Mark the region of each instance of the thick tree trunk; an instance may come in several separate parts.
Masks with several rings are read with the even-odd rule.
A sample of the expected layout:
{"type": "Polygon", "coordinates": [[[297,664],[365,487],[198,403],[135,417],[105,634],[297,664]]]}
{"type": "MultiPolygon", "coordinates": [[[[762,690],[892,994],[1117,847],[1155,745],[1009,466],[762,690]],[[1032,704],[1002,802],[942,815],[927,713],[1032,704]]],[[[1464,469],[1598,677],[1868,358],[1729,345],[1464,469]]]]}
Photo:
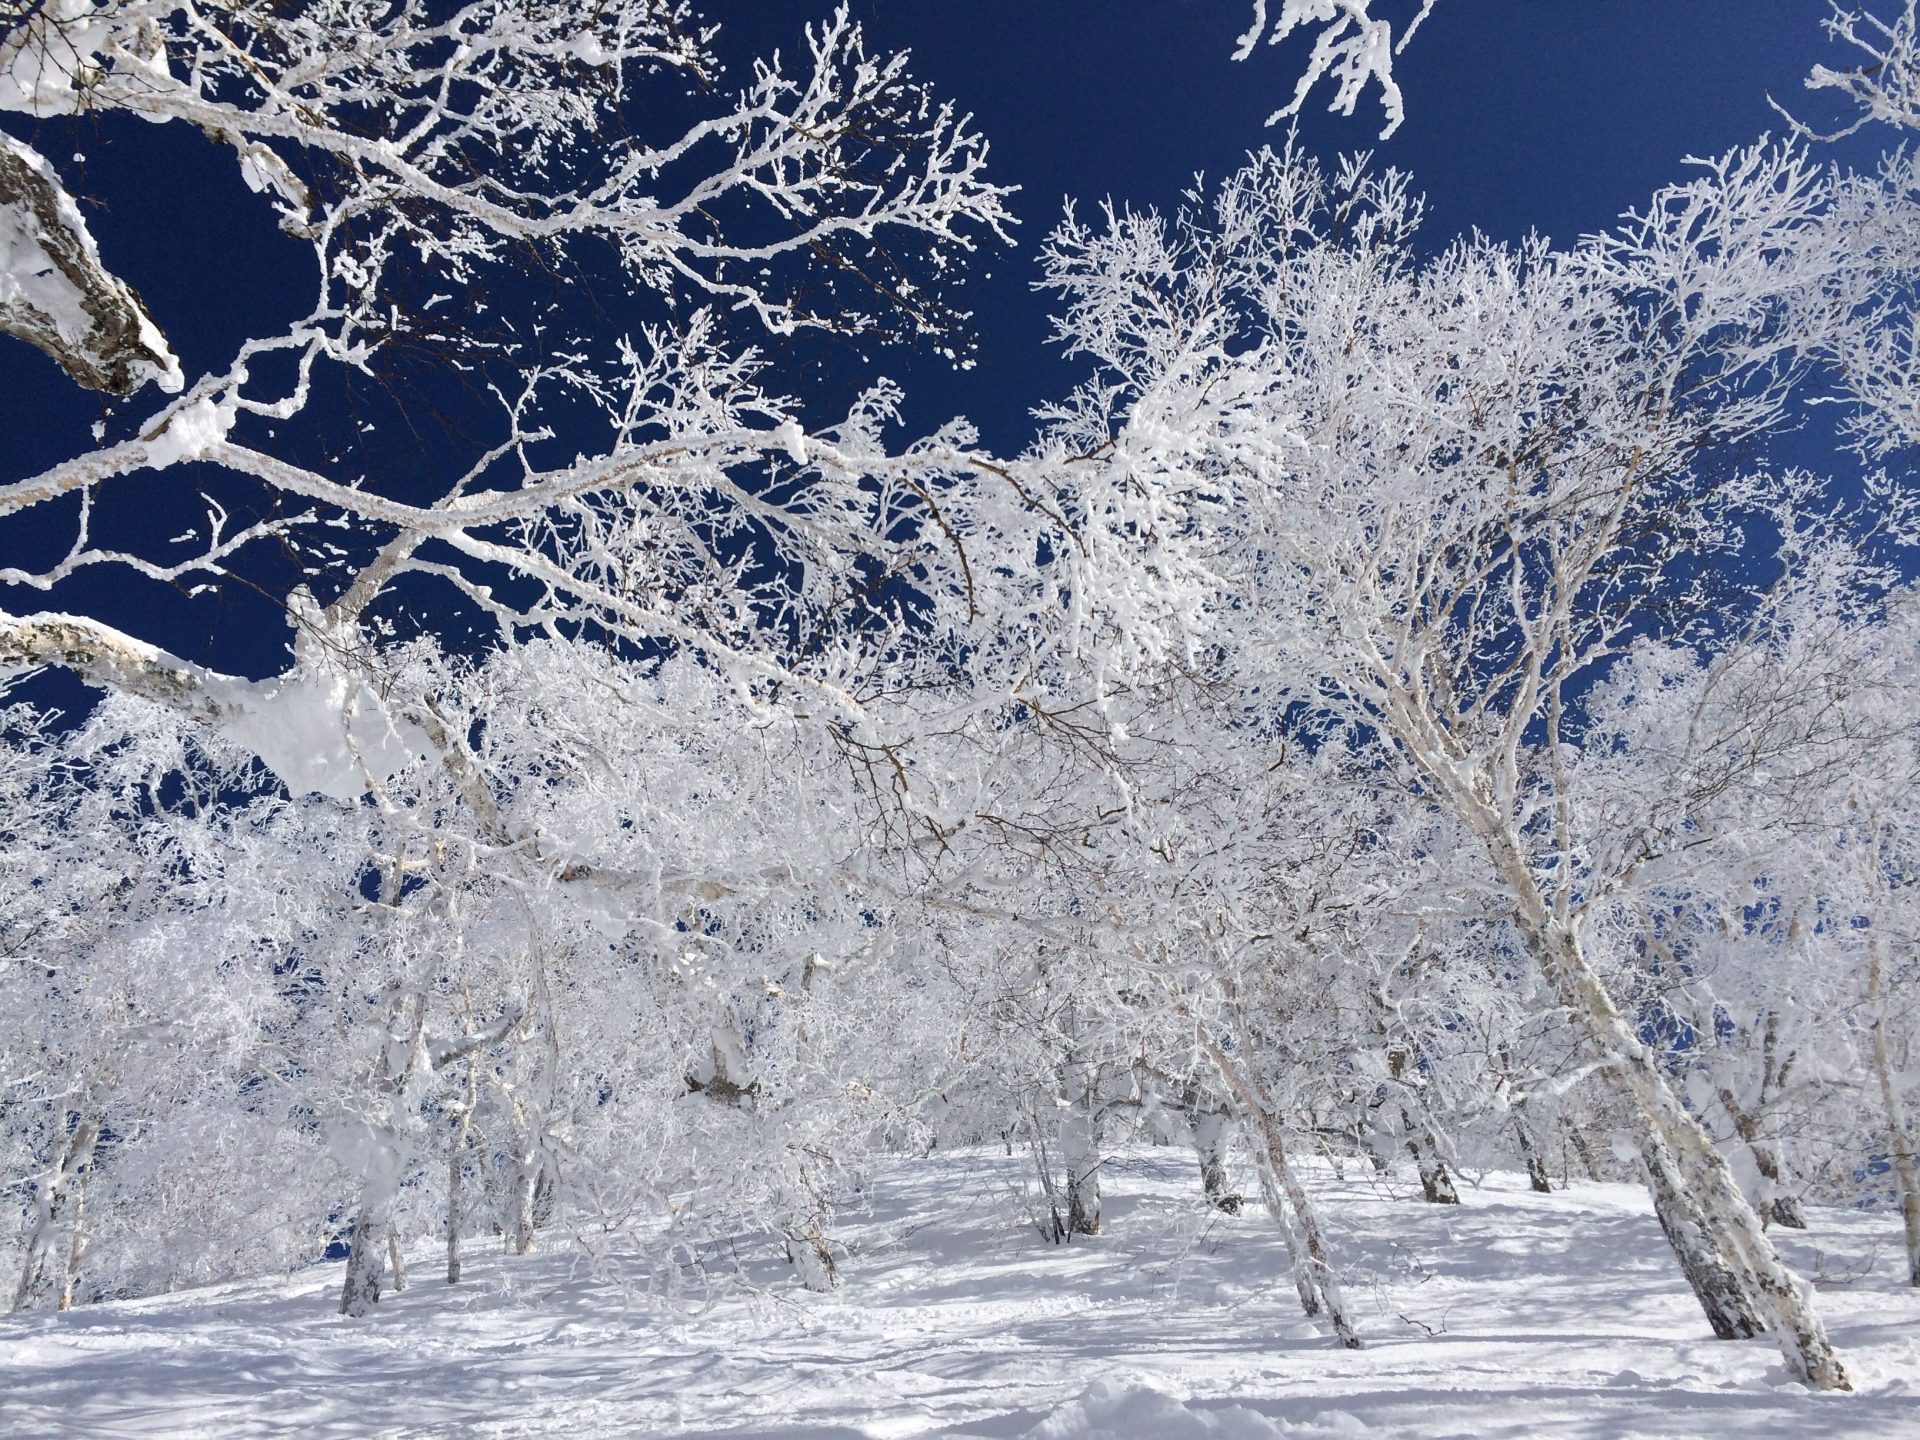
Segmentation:
{"type": "Polygon", "coordinates": [[[93,236],[50,165],[38,152],[8,135],[0,134],[0,232],[10,232],[14,267],[21,276],[38,275],[32,283],[8,286],[0,295],[0,333],[14,335],[42,350],[83,387],[125,397],[152,378],[171,394],[182,388],[179,364],[132,286],[105,269],[93,236]]]}
{"type": "MultiPolygon", "coordinates": [[[[1786,1269],[1719,1151],[1673,1090],[1588,963],[1574,932],[1559,921],[1546,919],[1543,905],[1530,914],[1523,908],[1519,926],[1543,972],[1582,1031],[1595,1057],[1612,1062],[1605,1071],[1643,1120],[1649,1140],[1662,1145],[1672,1161],[1671,1178],[1699,1225],[1700,1245],[1734,1276],[1744,1302],[1775,1337],[1794,1377],[1818,1390],[1851,1389],[1851,1384],[1811,1301],[1810,1290],[1786,1269]]],[[[1721,1299],[1700,1283],[1714,1272],[1687,1269],[1710,1323],[1723,1312],[1721,1299]]],[[[1684,1226],[1668,1233],[1685,1270],[1694,1237],[1684,1226]]],[[[1531,880],[1518,856],[1513,856],[1517,894],[1530,894],[1531,880]]]]}
{"type": "Polygon", "coordinates": [[[1436,1204],[1460,1204],[1459,1196],[1446,1163],[1439,1154],[1436,1140],[1430,1131],[1403,1107],[1403,1119],[1410,1126],[1406,1145],[1414,1159],[1426,1202],[1436,1204]]]}
{"type": "Polygon", "coordinates": [[[1515,1105],[1512,1110],[1516,1140],[1524,1161],[1532,1192],[1544,1194],[1553,1193],[1549,1174],[1523,1105],[1515,1105]]]}
{"type": "Polygon", "coordinates": [[[1657,1219],[1717,1337],[1724,1339],[1748,1339],[1764,1333],[1765,1324],[1746,1299],[1746,1287],[1720,1255],[1704,1217],[1686,1194],[1667,1147],[1655,1137],[1646,1142],[1643,1155],[1657,1219]]]}
{"type": "Polygon", "coordinates": [[[1869,1005],[1872,1012],[1871,1035],[1873,1061],[1884,1109],[1889,1160],[1897,1183],[1903,1223],[1909,1284],[1920,1288],[1920,1166],[1916,1165],[1914,1132],[1909,1119],[1894,1062],[1884,989],[1884,940],[1876,934],[1869,941],[1869,1005]]]}
{"type": "Polygon", "coordinates": [[[1209,1111],[1197,1117],[1192,1123],[1192,1133],[1201,1173],[1204,1194],[1211,1207],[1228,1214],[1239,1214],[1243,1198],[1232,1190],[1226,1164],[1231,1128],[1230,1117],[1222,1111],[1209,1111]]]}

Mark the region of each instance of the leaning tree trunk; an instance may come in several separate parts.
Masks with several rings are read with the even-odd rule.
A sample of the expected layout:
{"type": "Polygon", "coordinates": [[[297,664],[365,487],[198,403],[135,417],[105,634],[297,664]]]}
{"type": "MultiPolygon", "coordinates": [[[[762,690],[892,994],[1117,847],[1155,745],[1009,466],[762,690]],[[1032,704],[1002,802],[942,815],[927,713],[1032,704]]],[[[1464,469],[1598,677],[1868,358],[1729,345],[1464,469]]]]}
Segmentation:
{"type": "MultiPolygon", "coordinates": [[[[1598,1183],[1605,1179],[1598,1158],[1583,1130],[1571,1120],[1562,1118],[1562,1132],[1564,1140],[1581,1162],[1589,1180],[1598,1183]]],[[[1565,1167],[1563,1155],[1563,1181],[1565,1167]]]]}
{"type": "Polygon", "coordinates": [[[1532,1192],[1544,1194],[1553,1193],[1547,1166],[1523,1106],[1515,1105],[1512,1110],[1516,1140],[1524,1161],[1532,1192]]]}
{"type": "Polygon", "coordinates": [[[1288,1255],[1295,1288],[1304,1314],[1311,1319],[1322,1314],[1322,1303],[1303,1244],[1296,1231],[1270,1165],[1263,1157],[1256,1155],[1255,1171],[1264,1206],[1282,1240],[1288,1255]]]}
{"type": "MultiPolygon", "coordinates": [[[[1809,1289],[1785,1267],[1722,1155],[1673,1090],[1587,960],[1571,925],[1549,918],[1520,856],[1509,854],[1509,878],[1523,902],[1519,927],[1541,970],[1581,1030],[1591,1052],[1610,1063],[1604,1071],[1644,1121],[1648,1139],[1664,1146],[1672,1160],[1674,1185],[1698,1216],[1700,1241],[1739,1282],[1744,1301],[1776,1339],[1793,1377],[1820,1391],[1852,1389],[1845,1370],[1812,1303],[1809,1289]]],[[[1711,1323],[1719,1309],[1719,1299],[1695,1289],[1711,1323]]],[[[1692,1231],[1682,1228],[1682,1242],[1692,1243],[1692,1231]]],[[[1689,1258],[1675,1245],[1685,1269],[1689,1258]]]]}
{"type": "Polygon", "coordinates": [[[1920,1288],[1920,1166],[1916,1165],[1914,1131],[1907,1115],[1899,1077],[1894,1066],[1885,992],[1884,940],[1876,934],[1869,941],[1869,1005],[1872,1011],[1871,1036],[1874,1066],[1884,1106],[1889,1157],[1898,1186],[1904,1232],[1909,1284],[1920,1288]]]}
{"type": "MultiPolygon", "coordinates": [[[[1543,1150],[1532,1124],[1526,1095],[1523,1090],[1511,1102],[1509,1108],[1516,1142],[1526,1168],[1531,1189],[1536,1193],[1547,1194],[1553,1191],[1543,1150]]],[[[1515,1068],[1510,1048],[1503,1043],[1500,1047],[1498,1056],[1503,1076],[1510,1078],[1515,1068]]]]}
{"type": "Polygon", "coordinates": [[[1268,1206],[1296,1258],[1296,1284],[1308,1315],[1315,1313],[1315,1300],[1332,1327],[1340,1347],[1359,1350],[1361,1342],[1350,1321],[1324,1239],[1315,1206],[1289,1161],[1284,1135],[1262,1093],[1212,1039],[1201,1041],[1215,1067],[1242,1109],[1242,1120],[1254,1142],[1256,1161],[1286,1199],[1299,1226],[1296,1242],[1275,1195],[1268,1194],[1268,1206]],[[1303,1270],[1308,1280],[1303,1285],[1299,1276],[1303,1270]]]}
{"type": "Polygon", "coordinates": [[[1410,1083],[1404,1074],[1411,1057],[1405,1046],[1393,1045],[1388,1052],[1389,1081],[1400,1091],[1399,1107],[1406,1147],[1414,1159],[1424,1197],[1429,1204],[1459,1204],[1459,1195],[1442,1153],[1432,1124],[1421,1105],[1409,1102],[1406,1096],[1410,1083]]]}
{"type": "Polygon", "coordinates": [[[1686,1194],[1668,1149],[1658,1138],[1648,1138],[1642,1153],[1657,1219],[1717,1337],[1724,1339],[1748,1339],[1764,1333],[1764,1322],[1746,1299],[1746,1287],[1720,1255],[1704,1217],[1686,1194]]]}
{"type": "Polygon", "coordinates": [[[1743,1104],[1729,1085],[1717,1085],[1716,1092],[1722,1108],[1734,1126],[1736,1135],[1746,1147],[1759,1179],[1753,1203],[1764,1224],[1771,1222],[1793,1229],[1807,1228],[1796,1198],[1787,1189],[1787,1172],[1779,1142],[1763,1132],[1763,1120],[1770,1105],[1785,1087],[1785,1076],[1795,1060],[1791,1052],[1783,1062],[1779,1055],[1779,1012],[1769,1010],[1764,1025],[1762,1050],[1763,1062],[1756,1099],[1751,1106],[1743,1104]]]}
{"type": "Polygon", "coordinates": [[[1394,1039],[1389,1021],[1390,1009],[1383,988],[1375,987],[1368,990],[1368,1011],[1375,1034],[1388,1041],[1387,1064],[1390,1083],[1397,1093],[1405,1145],[1414,1160],[1425,1200],[1437,1204],[1459,1204],[1459,1196],[1426,1106],[1408,1097],[1416,1088],[1415,1078],[1407,1074],[1410,1063],[1418,1073],[1417,1059],[1407,1045],[1394,1039]]]}
{"type": "Polygon", "coordinates": [[[810,1221],[787,1229],[784,1236],[787,1255],[798,1271],[803,1287],[809,1291],[824,1293],[836,1289],[840,1282],[838,1270],[822,1230],[817,1222],[810,1221]]]}

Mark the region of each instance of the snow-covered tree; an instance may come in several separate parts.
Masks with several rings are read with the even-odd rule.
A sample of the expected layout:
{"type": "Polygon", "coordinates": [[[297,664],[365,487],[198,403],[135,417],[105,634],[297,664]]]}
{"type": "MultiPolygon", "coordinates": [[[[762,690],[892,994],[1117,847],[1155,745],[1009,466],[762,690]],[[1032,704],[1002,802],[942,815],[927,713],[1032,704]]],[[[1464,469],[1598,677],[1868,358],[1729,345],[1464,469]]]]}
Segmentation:
{"type": "MultiPolygon", "coordinates": [[[[1172,219],[1110,210],[1099,227],[1070,220],[1048,246],[1049,281],[1064,296],[1063,335],[1103,371],[1062,418],[1063,448],[1097,457],[1074,472],[1116,584],[1096,597],[1167,654],[1202,658],[1274,713],[1290,704],[1364,735],[1412,790],[1471,834],[1529,955],[1605,1074],[1643,1119],[1652,1160],[1708,1222],[1673,1235],[1709,1234],[1739,1283],[1739,1329],[1773,1329],[1797,1372],[1826,1387],[1847,1383],[1800,1284],[1786,1272],[1723,1160],[1618,1007],[1586,938],[1595,909],[1670,843],[1655,817],[1620,814],[1603,835],[1581,834],[1567,755],[1583,734],[1583,693],[1640,634],[1686,644],[1724,603],[1696,578],[1700,562],[1742,551],[1752,527],[1814,506],[1818,492],[1760,467],[1724,470],[1709,461],[1782,425],[1809,363],[1832,339],[1804,298],[1840,287],[1853,262],[1826,220],[1837,186],[1794,150],[1753,148],[1703,166],[1699,180],[1664,192],[1620,230],[1565,251],[1468,239],[1425,261],[1412,246],[1420,211],[1403,177],[1350,166],[1330,173],[1290,151],[1268,154],[1172,219]]],[[[1157,659],[1138,639],[1124,661],[1157,659]]]]}

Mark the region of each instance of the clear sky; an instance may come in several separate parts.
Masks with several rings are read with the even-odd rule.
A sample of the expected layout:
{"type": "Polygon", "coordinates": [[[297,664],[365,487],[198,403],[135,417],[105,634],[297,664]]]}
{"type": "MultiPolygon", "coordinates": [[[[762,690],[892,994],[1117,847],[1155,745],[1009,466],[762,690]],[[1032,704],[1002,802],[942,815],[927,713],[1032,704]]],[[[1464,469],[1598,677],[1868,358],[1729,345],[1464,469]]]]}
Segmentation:
{"type": "MultiPolygon", "coordinates": [[[[1684,156],[1714,154],[1784,128],[1769,93],[1814,122],[1834,114],[1831,100],[1801,88],[1814,63],[1846,63],[1824,34],[1825,0],[1441,0],[1396,66],[1408,118],[1385,144],[1375,91],[1347,118],[1326,114],[1327,89],[1310,101],[1300,123],[1306,145],[1324,156],[1362,149],[1412,173],[1430,203],[1430,232],[1437,242],[1472,228],[1513,240],[1536,229],[1562,241],[1606,226],[1661,185],[1682,178],[1684,156]]],[[[1246,0],[853,0],[878,43],[911,46],[919,73],[973,112],[992,141],[997,178],[1024,187],[1012,206],[1024,221],[1019,250],[988,265],[994,279],[973,292],[984,341],[979,371],[943,383],[947,407],[975,416],[998,447],[1013,448],[1027,436],[1018,396],[1059,390],[1058,371],[1045,347],[1045,298],[1029,296],[1035,249],[1069,196],[1171,207],[1197,170],[1216,177],[1236,167],[1249,149],[1280,139],[1264,121],[1290,97],[1308,47],[1300,37],[1235,64],[1230,57],[1253,12],[1246,0]]],[[[1880,135],[1843,152],[1853,164],[1869,164],[1880,135]]],[[[1417,12],[1417,2],[1375,8],[1394,19],[1417,12]]],[[[763,33],[772,16],[801,6],[764,5],[763,33]]]]}
{"type": "MultiPolygon", "coordinates": [[[[816,424],[831,418],[830,403],[882,372],[907,384],[912,422],[927,428],[958,412],[976,420],[993,449],[1017,452],[1030,437],[1029,407],[1063,394],[1080,375],[1047,345],[1046,298],[1032,292],[1037,247],[1069,196],[1169,207],[1198,170],[1216,178],[1275,135],[1263,122],[1291,93],[1306,50],[1300,40],[1237,64],[1229,58],[1252,13],[1250,0],[851,0],[876,49],[912,48],[916,74],[969,111],[991,140],[994,178],[1022,187],[1012,205],[1023,221],[1015,248],[982,255],[961,301],[975,311],[981,342],[976,368],[960,373],[930,354],[884,353],[866,362],[843,348],[793,352],[781,389],[828,399],[806,413],[816,424]]],[[[1683,156],[1718,152],[1783,124],[1767,104],[1770,93],[1821,122],[1835,111],[1800,87],[1814,63],[1847,63],[1823,34],[1824,0],[1442,0],[1398,65],[1408,119],[1390,142],[1376,143],[1382,115],[1371,93],[1351,119],[1325,115],[1323,92],[1301,120],[1304,142],[1323,155],[1364,148],[1411,172],[1428,196],[1435,243],[1472,226],[1511,239],[1536,228],[1562,240],[1600,227],[1682,173],[1683,156]]],[[[192,373],[225,361],[243,336],[270,332],[302,313],[311,295],[311,254],[276,232],[265,205],[242,186],[230,156],[189,130],[113,117],[33,127],[7,115],[5,127],[38,142],[78,191],[100,202],[89,216],[109,263],[136,283],[192,373]]],[[[270,599],[135,596],[99,574],[85,577],[44,603],[86,610],[195,657],[263,673],[283,665],[286,630],[270,599]]],[[[84,449],[103,402],[74,388],[39,353],[0,337],[0,479],[16,478],[84,449]]],[[[737,83],[749,57],[777,45],[795,52],[803,24],[827,11],[830,0],[706,0],[737,83]]],[[[386,428],[347,467],[391,491],[446,466],[459,448],[435,428],[462,429],[458,414],[386,428]]],[[[179,503],[112,507],[101,523],[176,532],[194,520],[198,501],[169,484],[179,503]]],[[[157,404],[150,391],[108,417],[114,439],[157,404]]],[[[1834,155],[1862,165],[1885,138],[1876,135],[1834,155]]],[[[300,458],[326,467],[332,440],[300,458]]]]}

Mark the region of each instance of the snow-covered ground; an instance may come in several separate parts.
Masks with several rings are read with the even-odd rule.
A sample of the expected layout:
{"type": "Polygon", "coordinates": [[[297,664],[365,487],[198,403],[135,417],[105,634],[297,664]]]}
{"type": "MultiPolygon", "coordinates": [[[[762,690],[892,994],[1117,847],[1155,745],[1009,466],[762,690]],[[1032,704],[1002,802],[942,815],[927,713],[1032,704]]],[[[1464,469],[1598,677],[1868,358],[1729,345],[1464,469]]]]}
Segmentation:
{"type": "Polygon", "coordinates": [[[845,1288],[827,1297],[791,1289],[769,1264],[763,1293],[737,1293],[694,1318],[668,1318],[629,1286],[589,1276],[564,1253],[517,1259],[474,1253],[461,1287],[438,1283],[430,1249],[413,1256],[414,1284],[364,1322],[333,1313],[340,1267],[154,1299],[0,1320],[0,1431],[9,1436],[687,1436],[817,1440],[934,1435],[1260,1440],[1276,1436],[1601,1437],[1920,1437],[1920,1294],[1898,1285],[1897,1218],[1815,1209],[1808,1236],[1787,1238],[1791,1260],[1819,1281],[1825,1314],[1859,1387],[1853,1396],[1815,1396],[1788,1382],[1771,1344],[1714,1342],[1675,1270],[1639,1189],[1588,1183],[1542,1198],[1508,1175],[1489,1176],[1456,1210],[1389,1193],[1357,1170],[1317,1174],[1369,1348],[1341,1353],[1297,1309],[1278,1244],[1256,1206],[1237,1219],[1202,1213],[1187,1157],[1170,1149],[1136,1152],[1108,1167],[1107,1235],[1057,1248],[1043,1243],[1010,1201],[1017,1163],[983,1154],[902,1164],[880,1177],[871,1214],[850,1228],[845,1288]]]}

